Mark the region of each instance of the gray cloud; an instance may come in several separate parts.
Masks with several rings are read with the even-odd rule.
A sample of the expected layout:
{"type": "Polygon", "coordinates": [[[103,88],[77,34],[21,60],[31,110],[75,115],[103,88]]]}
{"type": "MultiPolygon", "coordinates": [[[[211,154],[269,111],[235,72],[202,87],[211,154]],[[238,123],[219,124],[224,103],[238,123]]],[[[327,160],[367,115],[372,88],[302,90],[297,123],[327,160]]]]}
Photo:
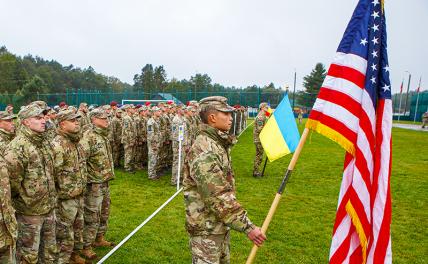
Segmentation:
{"type": "MultiPolygon", "coordinates": [[[[292,88],[294,69],[298,72],[297,88],[301,87],[302,77],[310,72],[317,62],[330,63],[357,1],[330,0],[324,1],[261,1],[227,0],[205,1],[198,0],[138,1],[125,0],[119,1],[91,1],[85,0],[63,1],[52,0],[28,1],[12,1],[0,0],[2,11],[0,18],[0,45],[6,45],[8,49],[19,55],[32,54],[56,60],[65,65],[72,64],[83,68],[90,65],[103,74],[115,76],[132,84],[132,78],[145,64],[164,65],[169,77],[188,78],[197,72],[209,74],[215,82],[230,86],[265,85],[271,82],[280,85],[289,84],[292,88]]],[[[411,71],[413,79],[411,89],[416,89],[417,81],[421,75],[428,79],[428,70],[426,66],[428,41],[426,33],[428,2],[423,0],[386,0],[389,53],[393,91],[398,91],[405,70],[411,71]]]]}

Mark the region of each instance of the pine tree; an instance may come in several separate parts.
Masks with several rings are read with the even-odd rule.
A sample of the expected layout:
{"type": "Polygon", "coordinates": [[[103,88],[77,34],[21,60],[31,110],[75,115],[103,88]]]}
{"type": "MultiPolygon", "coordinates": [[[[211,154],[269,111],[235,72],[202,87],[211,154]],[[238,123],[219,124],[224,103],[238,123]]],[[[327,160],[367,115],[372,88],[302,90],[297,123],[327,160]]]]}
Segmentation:
{"type": "Polygon", "coordinates": [[[315,67],[311,72],[311,73],[303,78],[303,86],[305,87],[305,91],[303,91],[300,95],[300,99],[299,103],[306,106],[311,107],[312,107],[317,97],[319,91],[324,80],[326,76],[326,70],[323,64],[321,63],[317,63],[315,67]]]}

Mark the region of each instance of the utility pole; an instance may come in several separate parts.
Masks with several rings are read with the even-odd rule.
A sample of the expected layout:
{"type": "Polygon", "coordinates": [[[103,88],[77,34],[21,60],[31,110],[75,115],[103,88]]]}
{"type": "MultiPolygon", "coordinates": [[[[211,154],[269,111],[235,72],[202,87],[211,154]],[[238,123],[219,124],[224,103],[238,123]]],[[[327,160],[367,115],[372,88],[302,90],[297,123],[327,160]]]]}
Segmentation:
{"type": "Polygon", "coordinates": [[[296,70],[295,68],[294,75],[294,81],[293,96],[293,104],[292,109],[294,112],[295,102],[295,98],[296,82],[296,70]]]}

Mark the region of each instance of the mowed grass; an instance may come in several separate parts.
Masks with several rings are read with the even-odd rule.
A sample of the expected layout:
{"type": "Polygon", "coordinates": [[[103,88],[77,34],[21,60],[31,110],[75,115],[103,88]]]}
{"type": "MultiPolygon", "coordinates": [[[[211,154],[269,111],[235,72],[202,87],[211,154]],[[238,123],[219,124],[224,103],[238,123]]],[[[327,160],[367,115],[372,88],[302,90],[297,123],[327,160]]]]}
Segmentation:
{"type": "MultiPolygon", "coordinates": [[[[330,243],[342,173],[344,152],[339,146],[319,134],[311,133],[308,138],[267,234],[268,239],[263,247],[259,249],[255,263],[328,263],[330,243]]],[[[392,236],[393,263],[428,263],[428,133],[394,128],[393,137],[392,195],[393,201],[392,236]]],[[[188,245],[188,236],[184,228],[185,217],[184,212],[183,195],[179,194],[175,199],[105,262],[108,263],[192,263],[188,245]]],[[[118,243],[171,196],[175,193],[175,187],[169,185],[170,175],[166,175],[154,182],[147,179],[147,173],[143,171],[132,175],[116,169],[116,179],[111,182],[112,205],[107,238],[118,243]]],[[[249,127],[232,150],[232,158],[236,181],[238,199],[247,210],[250,217],[255,224],[261,226],[291,158],[291,154],[266,166],[266,177],[258,179],[252,178],[252,169],[255,150],[252,140],[252,127],[249,127]]],[[[231,240],[231,263],[244,263],[252,246],[244,234],[232,231],[231,240]]],[[[101,248],[96,251],[101,257],[108,252],[109,248],[101,248]]],[[[303,131],[303,124],[298,128],[303,131]]]]}

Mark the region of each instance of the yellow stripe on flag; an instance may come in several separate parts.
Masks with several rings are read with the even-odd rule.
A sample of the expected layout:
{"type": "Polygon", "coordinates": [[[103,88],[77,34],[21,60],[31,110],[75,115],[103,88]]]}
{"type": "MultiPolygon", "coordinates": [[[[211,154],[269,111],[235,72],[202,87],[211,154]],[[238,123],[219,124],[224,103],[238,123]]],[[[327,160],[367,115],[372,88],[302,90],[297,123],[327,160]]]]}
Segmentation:
{"type": "Polygon", "coordinates": [[[355,147],[353,143],[343,136],[343,135],[329,127],[316,120],[311,119],[307,119],[306,127],[319,133],[336,142],[342,147],[349,153],[354,156],[355,156],[355,147]]]}
{"type": "Polygon", "coordinates": [[[363,263],[366,263],[367,255],[367,250],[368,242],[361,222],[351,202],[352,201],[348,201],[345,207],[347,212],[351,218],[351,220],[356,229],[357,234],[358,234],[361,245],[363,258],[363,263]]]}
{"type": "Polygon", "coordinates": [[[263,128],[259,136],[262,145],[270,162],[271,162],[287,154],[291,153],[282,135],[277,123],[274,114],[272,116],[263,128]]]}

